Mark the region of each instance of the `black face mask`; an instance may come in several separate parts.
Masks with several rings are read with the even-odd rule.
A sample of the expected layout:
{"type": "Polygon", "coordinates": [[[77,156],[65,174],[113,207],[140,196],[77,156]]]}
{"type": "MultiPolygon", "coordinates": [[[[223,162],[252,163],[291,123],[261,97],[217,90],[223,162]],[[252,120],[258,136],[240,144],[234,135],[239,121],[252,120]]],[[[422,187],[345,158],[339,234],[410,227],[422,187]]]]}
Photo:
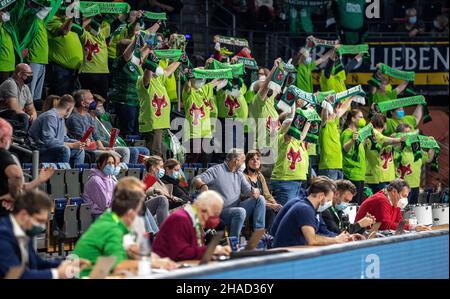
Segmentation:
{"type": "Polygon", "coordinates": [[[267,92],[267,97],[271,97],[273,94],[273,90],[269,89],[268,94],[267,92]]]}
{"type": "Polygon", "coordinates": [[[23,79],[24,83],[25,84],[30,84],[32,82],[33,78],[33,76],[28,76],[24,81],[23,79]]]}

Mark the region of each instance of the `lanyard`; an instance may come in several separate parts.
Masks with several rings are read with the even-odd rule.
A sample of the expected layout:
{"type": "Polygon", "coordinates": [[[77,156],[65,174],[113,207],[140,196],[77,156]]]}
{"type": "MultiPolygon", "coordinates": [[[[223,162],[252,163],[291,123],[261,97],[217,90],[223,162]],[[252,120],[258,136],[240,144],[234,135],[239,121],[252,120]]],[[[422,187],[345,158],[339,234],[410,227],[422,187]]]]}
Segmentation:
{"type": "Polygon", "coordinates": [[[196,231],[197,243],[199,247],[203,246],[202,237],[200,226],[198,218],[198,213],[196,209],[197,208],[192,207],[192,209],[194,216],[194,226],[196,231]]]}
{"type": "Polygon", "coordinates": [[[390,198],[390,197],[386,189],[384,189],[384,192],[388,199],[391,205],[394,206],[391,199],[390,198]]]}
{"type": "Polygon", "coordinates": [[[333,206],[332,205],[331,209],[338,220],[338,224],[340,231],[342,228],[342,223],[340,218],[337,213],[337,212],[333,206]]]}

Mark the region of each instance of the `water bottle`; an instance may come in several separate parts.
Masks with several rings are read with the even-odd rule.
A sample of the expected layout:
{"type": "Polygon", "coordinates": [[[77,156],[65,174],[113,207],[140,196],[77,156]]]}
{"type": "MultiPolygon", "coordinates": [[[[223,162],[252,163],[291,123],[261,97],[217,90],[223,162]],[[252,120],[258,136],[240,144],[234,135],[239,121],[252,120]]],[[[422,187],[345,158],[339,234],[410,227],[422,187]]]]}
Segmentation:
{"type": "Polygon", "coordinates": [[[410,217],[409,220],[409,230],[411,231],[415,231],[415,229],[417,225],[417,219],[414,211],[411,211],[410,217]]]}
{"type": "Polygon", "coordinates": [[[144,235],[139,245],[140,259],[138,265],[138,276],[143,276],[150,275],[152,271],[151,264],[151,251],[149,239],[147,235],[144,235]]]}

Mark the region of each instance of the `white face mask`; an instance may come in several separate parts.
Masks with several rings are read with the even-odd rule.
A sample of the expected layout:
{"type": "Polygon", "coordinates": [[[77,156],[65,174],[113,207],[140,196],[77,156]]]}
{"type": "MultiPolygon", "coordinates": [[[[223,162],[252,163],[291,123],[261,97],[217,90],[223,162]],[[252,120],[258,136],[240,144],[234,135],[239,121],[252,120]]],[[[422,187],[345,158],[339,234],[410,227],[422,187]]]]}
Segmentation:
{"type": "Polygon", "coordinates": [[[243,172],[246,168],[245,163],[243,163],[240,167],[238,171],[243,172]]]}
{"type": "Polygon", "coordinates": [[[230,91],[226,91],[227,96],[228,95],[232,95],[231,96],[236,99],[240,96],[240,90],[237,88],[232,87],[234,88],[230,91]]]}
{"type": "Polygon", "coordinates": [[[162,67],[158,66],[155,72],[156,77],[157,76],[161,76],[164,75],[164,71],[162,67]]]}
{"type": "Polygon", "coordinates": [[[319,206],[317,210],[317,212],[321,213],[322,212],[331,207],[332,205],[332,201],[327,201],[326,203],[322,205],[323,204],[319,205],[319,206]]]}
{"type": "Polygon", "coordinates": [[[305,64],[309,65],[312,61],[312,58],[309,56],[305,58],[305,64]]]}
{"type": "Polygon", "coordinates": [[[202,87],[204,84],[205,83],[204,80],[196,80],[194,84],[195,88],[198,89],[202,88],[202,87]]]}
{"type": "Polygon", "coordinates": [[[397,207],[401,209],[404,209],[408,204],[408,198],[404,197],[403,197],[401,198],[400,198],[397,204],[397,207]]]}
{"type": "Polygon", "coordinates": [[[5,23],[9,21],[10,21],[10,13],[8,12],[4,12],[2,15],[2,22],[5,23]]]}
{"type": "Polygon", "coordinates": [[[260,76],[259,77],[259,81],[265,81],[266,80],[266,76],[264,75],[260,76]]]}

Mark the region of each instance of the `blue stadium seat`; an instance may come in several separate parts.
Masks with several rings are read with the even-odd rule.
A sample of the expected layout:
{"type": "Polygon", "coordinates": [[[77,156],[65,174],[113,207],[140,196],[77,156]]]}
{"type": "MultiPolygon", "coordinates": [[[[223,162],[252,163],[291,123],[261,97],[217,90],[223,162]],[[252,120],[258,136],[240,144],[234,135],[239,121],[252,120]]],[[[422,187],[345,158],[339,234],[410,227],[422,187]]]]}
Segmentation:
{"type": "Polygon", "coordinates": [[[54,199],[54,212],[53,221],[56,227],[60,229],[62,229],[64,222],[64,211],[65,207],[67,204],[67,198],[58,198],[54,199]]]}
{"type": "Polygon", "coordinates": [[[188,168],[189,166],[189,164],[187,163],[183,163],[182,165],[182,169],[188,168]]]}
{"type": "Polygon", "coordinates": [[[203,164],[201,163],[190,163],[189,166],[191,168],[196,168],[196,169],[204,167],[203,166],[203,164]]]}
{"type": "Polygon", "coordinates": [[[74,165],[74,168],[83,169],[89,169],[90,167],[91,166],[87,163],[78,163],[74,165]]]}
{"type": "Polygon", "coordinates": [[[32,167],[32,163],[24,163],[23,165],[23,169],[31,169],[32,167]]]}
{"type": "Polygon", "coordinates": [[[70,200],[71,205],[72,204],[76,204],[79,208],[84,201],[83,198],[79,197],[71,197],[70,200]]]}

